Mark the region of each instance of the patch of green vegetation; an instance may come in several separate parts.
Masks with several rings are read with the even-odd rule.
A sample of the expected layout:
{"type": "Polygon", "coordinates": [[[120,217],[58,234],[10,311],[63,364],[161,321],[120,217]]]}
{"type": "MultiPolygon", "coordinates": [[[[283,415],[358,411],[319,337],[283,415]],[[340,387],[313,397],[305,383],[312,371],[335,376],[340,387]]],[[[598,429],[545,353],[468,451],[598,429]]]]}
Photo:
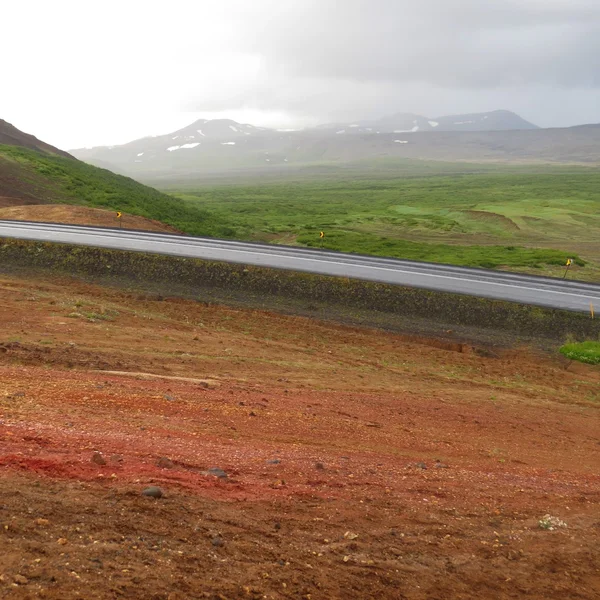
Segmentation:
{"type": "Polygon", "coordinates": [[[46,154],[18,147],[0,145],[0,158],[17,164],[26,172],[36,175],[38,186],[41,177],[48,182],[45,199],[57,203],[78,205],[119,211],[161,221],[193,235],[205,235],[219,237],[233,236],[234,231],[211,213],[198,205],[194,206],[123,176],[92,166],[80,161],[50,154],[46,154]]]}
{"type": "Polygon", "coordinates": [[[570,256],[580,268],[596,257],[595,240],[600,251],[600,171],[594,169],[570,170],[562,168],[529,173],[521,171],[402,177],[394,179],[350,179],[343,181],[305,181],[256,185],[233,185],[172,192],[191,206],[201,206],[229,224],[238,239],[295,244],[345,251],[481,267],[505,267],[513,269],[536,269],[549,266],[551,274],[562,275],[560,269],[570,256]],[[325,240],[319,240],[319,231],[325,231],[325,240]],[[590,257],[579,255],[581,247],[590,257]]]}
{"type": "MultiPolygon", "coordinates": [[[[496,268],[503,266],[541,268],[541,264],[563,266],[570,255],[563,251],[548,249],[534,249],[510,246],[479,246],[473,245],[465,246],[422,243],[378,236],[367,233],[360,233],[345,231],[334,231],[327,239],[326,247],[336,251],[386,256],[412,260],[452,264],[473,267],[496,268]]],[[[305,246],[319,247],[320,243],[313,234],[298,235],[297,241],[305,246]]],[[[581,267],[586,263],[578,257],[573,257],[581,267]]]]}
{"type": "Polygon", "coordinates": [[[83,318],[91,322],[104,321],[113,321],[119,314],[119,312],[114,310],[109,310],[98,312],[94,311],[78,312],[72,312],[67,315],[70,318],[83,318]]]}
{"type": "Polygon", "coordinates": [[[600,365],[600,342],[586,341],[588,342],[574,343],[570,343],[565,345],[560,348],[560,353],[570,359],[589,364],[596,365],[600,365]]]}

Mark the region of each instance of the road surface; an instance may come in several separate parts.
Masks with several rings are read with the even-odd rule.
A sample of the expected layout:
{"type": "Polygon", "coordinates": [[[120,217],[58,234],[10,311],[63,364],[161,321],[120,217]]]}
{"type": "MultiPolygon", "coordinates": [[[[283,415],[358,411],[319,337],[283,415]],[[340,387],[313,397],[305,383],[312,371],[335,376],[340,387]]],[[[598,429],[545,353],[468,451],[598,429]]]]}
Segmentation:
{"type": "Polygon", "coordinates": [[[590,312],[591,305],[600,315],[600,285],[480,269],[472,269],[432,263],[425,263],[301,248],[182,236],[167,234],[93,227],[0,220],[0,237],[53,242],[221,261],[364,280],[495,299],[581,312],[590,312]]]}

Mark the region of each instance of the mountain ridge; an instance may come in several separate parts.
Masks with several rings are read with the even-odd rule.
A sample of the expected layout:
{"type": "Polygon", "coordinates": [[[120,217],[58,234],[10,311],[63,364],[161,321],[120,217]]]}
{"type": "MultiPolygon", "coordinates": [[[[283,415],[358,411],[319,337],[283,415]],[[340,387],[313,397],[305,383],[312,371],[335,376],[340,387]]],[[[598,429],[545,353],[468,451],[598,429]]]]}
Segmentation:
{"type": "Polygon", "coordinates": [[[40,140],[34,136],[26,133],[18,129],[13,125],[0,118],[0,145],[18,146],[37,151],[47,153],[58,155],[67,158],[76,159],[72,155],[40,140]]]}
{"type": "Polygon", "coordinates": [[[215,174],[256,173],[278,170],[281,174],[300,168],[339,165],[351,168],[354,163],[410,159],[415,160],[490,162],[540,162],[600,164],[600,127],[588,126],[569,128],[541,129],[508,110],[439,117],[435,120],[408,113],[397,113],[378,122],[335,123],[299,130],[282,130],[263,128],[226,119],[212,120],[198,120],[183,128],[168,134],[143,138],[118,146],[71,150],[81,160],[119,172],[154,185],[167,181],[198,179],[215,174]]]}
{"type": "Polygon", "coordinates": [[[359,121],[354,123],[339,123],[316,126],[319,130],[338,129],[339,133],[350,133],[399,133],[437,131],[501,131],[539,129],[539,127],[527,121],[514,112],[506,110],[497,110],[488,112],[449,115],[433,118],[417,114],[399,112],[374,120],[359,121]]]}

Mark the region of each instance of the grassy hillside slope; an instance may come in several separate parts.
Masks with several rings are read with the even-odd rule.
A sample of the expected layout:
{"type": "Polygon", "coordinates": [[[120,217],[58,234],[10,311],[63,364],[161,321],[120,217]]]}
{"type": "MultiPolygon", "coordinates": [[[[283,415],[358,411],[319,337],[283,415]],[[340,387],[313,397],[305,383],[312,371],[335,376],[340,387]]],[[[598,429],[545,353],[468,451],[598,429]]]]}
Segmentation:
{"type": "Polygon", "coordinates": [[[68,204],[113,210],[161,221],[190,234],[221,236],[231,235],[232,231],[217,220],[205,209],[187,204],[175,198],[123,176],[87,164],[71,158],[44,153],[19,147],[0,145],[0,198],[5,197],[4,206],[20,204],[68,204]]]}

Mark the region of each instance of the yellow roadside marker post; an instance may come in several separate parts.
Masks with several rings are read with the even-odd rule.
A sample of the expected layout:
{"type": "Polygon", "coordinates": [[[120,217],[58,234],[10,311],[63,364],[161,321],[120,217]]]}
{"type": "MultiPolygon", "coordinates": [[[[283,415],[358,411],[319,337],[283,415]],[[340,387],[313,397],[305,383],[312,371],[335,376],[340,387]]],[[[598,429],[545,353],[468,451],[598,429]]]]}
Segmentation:
{"type": "Polygon", "coordinates": [[[563,279],[565,279],[569,270],[569,269],[573,262],[571,258],[568,258],[566,264],[566,269],[564,275],[563,274],[563,279]]]}
{"type": "Polygon", "coordinates": [[[323,248],[323,240],[325,236],[325,233],[322,231],[320,231],[321,248],[323,248]]]}
{"type": "Polygon", "coordinates": [[[593,303],[590,303],[590,307],[591,317],[593,320],[595,317],[594,308],[593,303]]]}
{"type": "Polygon", "coordinates": [[[122,213],[121,211],[117,211],[116,213],[117,219],[118,219],[120,228],[122,228],[122,213]]]}

